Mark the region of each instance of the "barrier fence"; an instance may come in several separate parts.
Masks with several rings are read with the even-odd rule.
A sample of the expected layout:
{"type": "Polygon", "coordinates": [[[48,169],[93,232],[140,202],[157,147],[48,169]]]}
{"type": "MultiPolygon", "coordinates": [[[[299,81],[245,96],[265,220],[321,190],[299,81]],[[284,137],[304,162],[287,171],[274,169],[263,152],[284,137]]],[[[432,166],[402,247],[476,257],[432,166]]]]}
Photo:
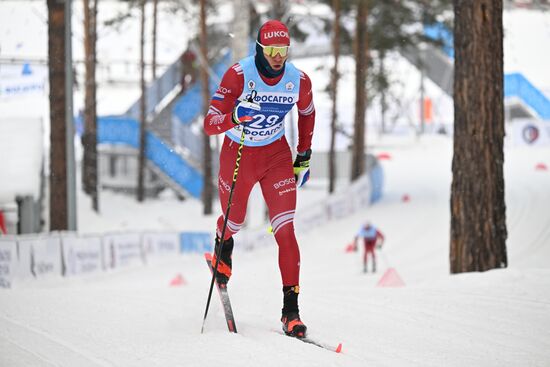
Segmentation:
{"type": "MultiPolygon", "coordinates": [[[[157,232],[119,232],[91,235],[82,235],[75,232],[53,232],[36,235],[4,236],[0,238],[0,288],[10,288],[19,281],[23,282],[54,277],[69,277],[102,272],[133,266],[143,265],[184,253],[201,253],[213,251],[214,232],[157,232]]],[[[294,222],[297,234],[301,235],[317,229],[331,221],[344,218],[366,208],[379,200],[383,195],[383,169],[376,160],[366,174],[341,191],[334,193],[325,199],[301,209],[297,212],[294,222]]],[[[268,225],[264,224],[260,227],[243,229],[237,233],[235,239],[240,250],[251,250],[261,246],[276,245],[273,234],[268,231],[268,225]]]]}
{"type": "Polygon", "coordinates": [[[28,235],[0,237],[0,288],[10,288],[22,282],[57,277],[70,277],[88,274],[92,274],[131,266],[142,265],[183,253],[200,253],[212,251],[214,233],[204,232],[132,232],[110,233],[99,235],[80,235],[74,232],[53,232],[37,235],[28,235]]]}
{"type": "MultiPolygon", "coordinates": [[[[294,225],[298,236],[308,233],[326,225],[330,221],[344,218],[366,208],[379,200],[383,195],[382,189],[383,185],[383,173],[381,167],[378,165],[367,174],[361,177],[344,190],[333,194],[325,199],[301,209],[297,210],[294,220],[294,225]]],[[[264,246],[276,246],[274,236],[268,230],[268,224],[254,228],[244,229],[238,232],[235,236],[235,242],[238,242],[241,249],[248,250],[264,246]]]]}

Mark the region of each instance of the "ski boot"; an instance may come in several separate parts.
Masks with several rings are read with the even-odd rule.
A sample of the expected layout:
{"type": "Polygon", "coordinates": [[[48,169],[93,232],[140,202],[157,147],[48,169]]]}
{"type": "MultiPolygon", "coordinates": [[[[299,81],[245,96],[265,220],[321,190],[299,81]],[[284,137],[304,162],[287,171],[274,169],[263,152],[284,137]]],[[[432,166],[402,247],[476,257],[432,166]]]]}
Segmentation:
{"type": "Polygon", "coordinates": [[[285,334],[291,336],[299,338],[304,338],[306,335],[307,328],[300,319],[298,307],[298,303],[299,285],[293,286],[283,286],[284,303],[281,320],[282,324],[282,328],[285,334]]]}
{"type": "Polygon", "coordinates": [[[285,334],[289,336],[300,338],[304,338],[306,335],[307,328],[301,320],[299,314],[296,312],[291,312],[283,315],[281,319],[282,324],[282,328],[285,334]]]}
{"type": "MultiPolygon", "coordinates": [[[[233,238],[231,237],[224,241],[220,257],[220,261],[217,268],[216,281],[219,284],[227,284],[232,273],[232,254],[234,243],[233,238]]],[[[215,268],[217,260],[216,255],[218,251],[221,244],[220,239],[216,237],[214,253],[212,257],[212,267],[215,268]]]]}

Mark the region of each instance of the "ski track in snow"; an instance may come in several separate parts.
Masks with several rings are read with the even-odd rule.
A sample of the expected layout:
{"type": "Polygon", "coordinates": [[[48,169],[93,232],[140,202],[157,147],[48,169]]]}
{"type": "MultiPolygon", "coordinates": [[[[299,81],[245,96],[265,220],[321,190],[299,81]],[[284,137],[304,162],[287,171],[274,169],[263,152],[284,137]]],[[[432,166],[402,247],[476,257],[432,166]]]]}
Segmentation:
{"type": "MultiPolygon", "coordinates": [[[[187,255],[142,267],[123,269],[86,277],[17,283],[11,290],[0,289],[0,366],[225,366],[413,366],[550,366],[550,172],[533,169],[539,161],[550,167],[550,148],[507,147],[505,151],[505,179],[509,269],[449,276],[450,197],[452,141],[440,136],[374,138],[370,132],[367,147],[374,153],[389,152],[392,158],[381,162],[386,177],[382,201],[347,218],[334,221],[307,233],[297,233],[302,257],[300,308],[311,337],[330,344],[343,343],[343,354],[335,354],[272,332],[280,328],[281,288],[276,246],[260,246],[252,252],[240,250],[236,239],[233,275],[229,289],[239,334],[228,334],[217,293],[213,295],[204,335],[200,331],[210,279],[202,254],[187,255]],[[387,239],[383,249],[378,255],[378,273],[362,274],[361,253],[344,253],[344,249],[367,218],[380,227],[387,239]],[[394,268],[406,283],[404,288],[380,288],[375,285],[389,267],[394,268]],[[173,289],[167,286],[175,274],[183,274],[187,285],[173,289]],[[404,194],[411,195],[408,203],[401,201],[404,194]]],[[[134,199],[107,192],[101,192],[102,216],[79,209],[78,226],[83,233],[143,229],[152,224],[154,230],[213,230],[218,213],[203,217],[201,204],[194,201],[178,202],[165,197],[136,206],[134,199]]],[[[512,17],[505,11],[506,38],[505,71],[521,71],[538,86],[548,86],[547,58],[538,45],[546,43],[540,20],[544,15],[521,10],[512,17]]],[[[45,2],[26,3],[6,2],[6,36],[2,51],[14,56],[46,57],[45,26],[45,2]]],[[[326,71],[315,70],[323,62],[318,59],[300,59],[295,64],[307,71],[315,82],[317,117],[314,150],[328,145],[329,102],[322,90],[328,81],[326,71]]],[[[137,89],[103,89],[98,98],[99,114],[116,114],[138,97],[137,89]]],[[[340,121],[345,124],[353,120],[352,76],[353,60],[341,58],[343,75],[339,108],[340,121]]],[[[452,121],[452,101],[428,81],[425,88],[435,101],[435,120],[452,121]]],[[[406,61],[389,60],[406,82],[397,91],[405,98],[417,93],[417,75],[406,61]]],[[[133,40],[131,49],[118,37],[134,39],[129,27],[126,32],[104,38],[110,56],[138,53],[133,40]],[[109,47],[114,39],[117,47],[109,47]]],[[[167,63],[176,58],[187,36],[180,32],[180,37],[159,48],[159,57],[167,63]]],[[[317,186],[303,189],[298,199],[298,211],[303,209],[301,199],[327,195],[317,186]]],[[[173,14],[161,23],[171,31],[187,27],[173,14]]],[[[378,119],[375,105],[369,111],[371,125],[378,119]]],[[[413,107],[401,111],[404,117],[417,116],[413,107]]],[[[90,200],[79,192],[79,204],[90,200]]],[[[111,10],[124,5],[106,2],[111,10]]],[[[83,99],[75,97],[75,111],[79,106],[83,99]]],[[[337,142],[348,144],[340,135],[337,142]]],[[[74,47],[77,57],[82,48],[74,47]]]]}
{"type": "Polygon", "coordinates": [[[28,356],[36,357],[36,361],[28,361],[26,365],[37,363],[37,365],[68,365],[91,366],[107,366],[112,365],[103,361],[99,358],[76,348],[69,342],[57,338],[45,331],[40,330],[31,326],[20,323],[11,318],[2,315],[0,321],[2,331],[0,335],[8,343],[28,356]]]}
{"type": "Polygon", "coordinates": [[[550,149],[507,148],[505,165],[509,269],[449,276],[449,209],[451,174],[452,141],[445,137],[425,137],[419,140],[402,138],[385,142],[384,150],[391,153],[393,159],[382,162],[385,172],[385,195],[382,201],[349,217],[331,222],[306,234],[298,233],[302,257],[300,306],[302,317],[312,338],[334,346],[343,342],[343,354],[337,354],[292,339],[272,331],[280,329],[281,288],[276,246],[261,246],[252,251],[235,250],[234,271],[229,290],[239,334],[230,334],[227,330],[218,295],[214,293],[203,335],[200,330],[210,279],[202,254],[185,255],[159,263],[86,277],[22,283],[10,290],[0,290],[0,366],[218,366],[275,366],[288,365],[311,366],[511,366],[523,365],[546,366],[550,360],[550,271],[546,262],[550,255],[550,172],[534,170],[535,164],[550,158],[550,149]],[[378,273],[362,273],[362,251],[347,254],[344,250],[366,218],[379,225],[386,236],[385,248],[378,253],[378,273]],[[381,288],[375,286],[388,267],[395,268],[406,284],[403,288],[381,288]],[[169,280],[179,272],[185,277],[186,286],[169,288],[169,280]],[[404,193],[411,195],[409,203],[400,201],[404,193]]]}

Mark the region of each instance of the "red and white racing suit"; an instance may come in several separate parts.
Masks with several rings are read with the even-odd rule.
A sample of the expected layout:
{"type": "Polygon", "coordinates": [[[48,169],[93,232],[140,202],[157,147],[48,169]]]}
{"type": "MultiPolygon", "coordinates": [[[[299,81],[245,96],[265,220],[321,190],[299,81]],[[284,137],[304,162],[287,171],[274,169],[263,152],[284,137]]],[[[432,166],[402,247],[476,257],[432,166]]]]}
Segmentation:
{"type": "MultiPolygon", "coordinates": [[[[238,232],[244,223],[248,199],[253,186],[259,182],[267,206],[274,235],[279,248],[279,265],[283,286],[299,285],[300,253],[294,230],[294,216],[296,205],[296,188],[291,151],[284,135],[280,137],[266,145],[254,146],[245,142],[243,149],[226,230],[224,236],[225,240],[238,232]]],[[[223,133],[236,127],[232,120],[232,112],[245,88],[245,76],[241,64],[237,63],[227,70],[211,102],[209,110],[204,122],[204,129],[208,136],[223,133]]],[[[298,114],[298,140],[297,152],[303,152],[310,148],[314,129],[315,113],[310,78],[299,70],[299,97],[297,102],[298,114]]],[[[219,198],[223,214],[217,219],[217,235],[221,236],[235,165],[239,143],[231,139],[226,134],[219,158],[220,168],[218,178],[219,198]]],[[[267,86],[277,86],[287,71],[272,80],[258,74],[267,86]]],[[[247,81],[248,88],[251,82],[247,81]]]]}

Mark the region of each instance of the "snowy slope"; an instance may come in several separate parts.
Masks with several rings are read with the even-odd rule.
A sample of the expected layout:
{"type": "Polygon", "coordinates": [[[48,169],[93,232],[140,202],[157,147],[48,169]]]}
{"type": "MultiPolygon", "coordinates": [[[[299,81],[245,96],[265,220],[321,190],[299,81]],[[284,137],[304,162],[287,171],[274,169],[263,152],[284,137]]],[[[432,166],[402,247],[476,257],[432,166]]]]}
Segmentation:
{"type": "MultiPolygon", "coordinates": [[[[288,365],[311,366],[516,366],[520,365],[545,366],[550,362],[550,269],[546,261],[550,255],[550,217],[547,209],[550,205],[550,172],[533,169],[539,161],[549,165],[550,149],[507,149],[505,162],[509,264],[509,269],[448,276],[450,166],[452,147],[448,138],[427,136],[418,141],[414,138],[387,138],[376,147],[379,152],[388,152],[393,158],[383,162],[387,180],[386,195],[381,202],[352,217],[332,223],[307,236],[298,234],[302,252],[301,313],[313,336],[328,342],[344,342],[344,353],[340,355],[278,335],[281,301],[280,282],[275,248],[262,248],[249,253],[238,249],[234,256],[234,273],[230,288],[239,334],[234,335],[227,332],[217,295],[213,299],[204,334],[200,331],[210,277],[201,255],[185,255],[166,263],[77,279],[59,279],[19,286],[11,290],[0,290],[0,366],[216,366],[275,366],[288,365]],[[368,218],[380,226],[388,239],[379,257],[381,268],[377,274],[361,274],[360,254],[343,252],[361,222],[368,218]],[[375,286],[388,266],[394,267],[405,283],[403,288],[381,288],[375,286]],[[169,287],[169,281],[179,272],[187,283],[180,287],[169,287]],[[401,201],[403,194],[411,195],[409,203],[401,201]]],[[[186,222],[199,217],[198,208],[181,203],[187,209],[186,222]]],[[[143,217],[159,215],[157,210],[143,217]]],[[[104,202],[105,211],[111,202],[104,202]]]]}
{"type": "MultiPolygon", "coordinates": [[[[185,255],[166,262],[89,277],[51,280],[17,285],[13,290],[0,289],[0,366],[264,366],[548,366],[550,362],[550,213],[550,172],[533,169],[538,162],[550,167],[550,148],[507,147],[505,160],[509,269],[449,276],[449,192],[451,180],[452,141],[444,137],[380,137],[369,133],[369,145],[374,153],[387,152],[393,159],[382,161],[386,178],[384,200],[351,217],[336,221],[307,235],[298,233],[302,257],[300,311],[311,335],[327,342],[344,344],[344,353],[339,355],[278,335],[282,296],[275,247],[264,247],[249,253],[237,248],[234,257],[234,275],[229,286],[239,334],[228,334],[215,293],[203,335],[200,331],[210,277],[201,255],[185,255]],[[360,253],[345,253],[343,249],[366,218],[379,226],[388,239],[379,255],[379,273],[362,275],[360,253]],[[406,284],[401,288],[383,288],[375,286],[389,267],[396,270],[406,284]],[[180,273],[187,283],[180,287],[170,287],[168,282],[180,273]],[[401,200],[405,193],[412,198],[408,203],[401,200]]],[[[133,198],[101,192],[101,216],[91,211],[88,197],[79,196],[78,229],[85,233],[118,230],[212,230],[218,213],[203,217],[201,204],[193,200],[179,202],[169,193],[159,200],[137,204],[133,198]]],[[[329,106],[320,91],[324,88],[322,76],[314,77],[319,120],[315,143],[323,147],[329,106]]],[[[298,211],[314,196],[326,197],[317,184],[300,193],[298,211]]],[[[44,45],[40,47],[2,46],[17,56],[27,49],[37,51],[28,57],[45,57],[44,45]]],[[[352,100],[342,93],[340,117],[350,116],[352,100]]],[[[127,106],[113,91],[107,110],[118,104],[122,112],[127,106]]],[[[296,63],[313,75],[314,61],[304,60],[296,63]]],[[[32,18],[44,12],[44,3],[33,2],[32,18]]],[[[352,97],[353,86],[341,88],[352,97]]],[[[20,2],[10,1],[0,4],[12,6],[20,2]]]]}

